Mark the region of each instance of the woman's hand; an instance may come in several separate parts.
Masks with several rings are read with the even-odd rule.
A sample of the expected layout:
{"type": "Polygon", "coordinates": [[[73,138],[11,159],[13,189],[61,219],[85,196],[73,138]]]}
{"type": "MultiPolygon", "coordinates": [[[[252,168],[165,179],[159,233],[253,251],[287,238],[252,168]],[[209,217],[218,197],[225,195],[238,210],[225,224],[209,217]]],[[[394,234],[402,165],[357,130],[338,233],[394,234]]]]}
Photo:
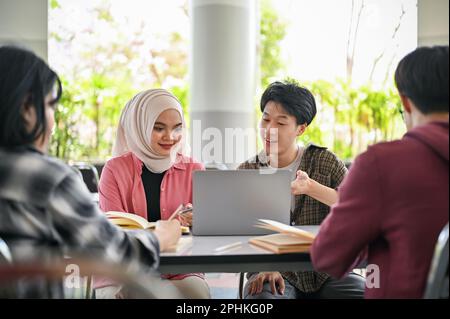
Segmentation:
{"type": "Polygon", "coordinates": [[[182,211],[179,215],[179,220],[182,226],[186,226],[188,227],[192,226],[193,215],[192,210],[192,204],[188,203],[190,204],[188,204],[184,206],[184,210],[190,210],[184,213],[182,211]]]}
{"type": "Polygon", "coordinates": [[[192,227],[190,226],[192,226],[193,214],[194,213],[190,212],[182,215],[180,215],[179,219],[182,226],[192,227]]]}
{"type": "Polygon", "coordinates": [[[250,280],[248,286],[248,291],[250,295],[254,295],[262,293],[264,284],[265,282],[269,282],[271,287],[271,291],[274,296],[277,292],[281,295],[283,295],[285,290],[285,283],[283,278],[279,272],[263,272],[253,276],[250,280]]]}
{"type": "Polygon", "coordinates": [[[291,184],[291,191],[293,195],[301,195],[303,194],[308,195],[310,192],[312,181],[309,177],[307,173],[300,170],[297,173],[297,177],[291,184]]]}
{"type": "Polygon", "coordinates": [[[158,239],[160,246],[160,251],[163,252],[169,249],[177,244],[181,236],[181,231],[180,222],[175,219],[170,221],[161,221],[161,220],[156,223],[156,227],[154,233],[158,239]]]}

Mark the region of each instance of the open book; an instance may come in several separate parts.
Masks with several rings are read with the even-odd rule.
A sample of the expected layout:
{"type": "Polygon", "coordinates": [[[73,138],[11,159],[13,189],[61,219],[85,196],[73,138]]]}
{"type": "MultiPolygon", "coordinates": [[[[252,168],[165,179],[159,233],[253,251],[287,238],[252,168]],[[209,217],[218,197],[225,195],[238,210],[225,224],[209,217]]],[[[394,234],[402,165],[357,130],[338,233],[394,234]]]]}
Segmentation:
{"type": "Polygon", "coordinates": [[[261,228],[271,230],[278,233],[269,235],[254,237],[249,240],[250,243],[259,247],[269,250],[278,254],[297,252],[305,252],[309,250],[314,239],[315,235],[309,232],[278,222],[271,220],[260,219],[255,226],[261,228]]]}
{"type": "MultiPolygon", "coordinates": [[[[138,215],[129,213],[121,212],[110,211],[105,213],[108,219],[114,224],[124,229],[139,229],[154,230],[156,227],[156,222],[149,222],[144,218],[138,215]]],[[[189,227],[181,226],[182,234],[189,234],[190,232],[189,227]]]]}

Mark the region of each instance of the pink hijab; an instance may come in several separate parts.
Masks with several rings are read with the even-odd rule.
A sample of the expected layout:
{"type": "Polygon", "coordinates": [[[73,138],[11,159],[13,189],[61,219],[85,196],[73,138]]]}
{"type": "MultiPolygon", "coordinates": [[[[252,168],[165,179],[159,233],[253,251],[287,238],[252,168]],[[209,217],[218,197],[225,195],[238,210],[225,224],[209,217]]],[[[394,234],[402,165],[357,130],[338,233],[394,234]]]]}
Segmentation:
{"type": "Polygon", "coordinates": [[[185,143],[185,123],[181,104],[177,98],[169,92],[163,89],[152,89],[138,94],[128,102],[123,110],[120,118],[116,140],[113,149],[113,157],[117,157],[129,152],[134,153],[152,173],[161,173],[166,171],[171,168],[176,161],[177,155],[183,151],[183,146],[185,143]],[[172,151],[170,156],[166,157],[158,154],[151,147],[151,137],[154,125],[157,119],[161,113],[170,109],[174,109],[179,112],[183,125],[183,138],[172,151]]]}

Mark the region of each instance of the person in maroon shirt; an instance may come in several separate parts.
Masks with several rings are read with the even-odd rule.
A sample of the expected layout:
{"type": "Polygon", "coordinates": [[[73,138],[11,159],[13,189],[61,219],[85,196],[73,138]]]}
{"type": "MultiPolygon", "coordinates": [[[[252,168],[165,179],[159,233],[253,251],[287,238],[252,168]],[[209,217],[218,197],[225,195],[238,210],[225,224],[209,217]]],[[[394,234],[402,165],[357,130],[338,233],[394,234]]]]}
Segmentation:
{"type": "Polygon", "coordinates": [[[315,269],[339,278],[343,276],[363,258],[367,260],[367,272],[365,298],[422,298],[437,238],[449,219],[449,51],[448,46],[419,48],[405,57],[398,65],[395,78],[402,104],[402,112],[408,131],[402,140],[374,145],[356,159],[339,190],[339,200],[322,224],[320,231],[312,246],[311,257],[315,269]]]}

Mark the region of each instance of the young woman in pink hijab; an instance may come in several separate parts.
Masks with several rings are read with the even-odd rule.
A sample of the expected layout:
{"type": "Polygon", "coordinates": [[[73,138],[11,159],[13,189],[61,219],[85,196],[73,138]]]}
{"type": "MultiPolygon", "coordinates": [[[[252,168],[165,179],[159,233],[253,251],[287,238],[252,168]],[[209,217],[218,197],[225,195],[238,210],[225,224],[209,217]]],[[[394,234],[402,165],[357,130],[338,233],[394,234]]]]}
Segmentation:
{"type": "MultiPolygon", "coordinates": [[[[182,205],[189,205],[192,201],[192,179],[194,170],[204,170],[204,166],[183,155],[185,136],[184,132],[186,128],[181,105],[177,98],[166,90],[160,89],[152,89],[138,94],[126,105],[122,112],[118,129],[116,142],[113,151],[114,158],[108,161],[102,171],[99,187],[100,208],[104,211],[118,211],[136,214],[152,222],[160,220],[166,220],[182,205]]],[[[168,279],[188,298],[202,299],[210,297],[209,288],[202,274],[184,274],[182,275],[165,275],[162,277],[168,279]]],[[[112,287],[116,290],[97,289],[97,297],[106,291],[111,298],[120,293],[120,287],[112,287]]],[[[190,224],[193,216],[189,216],[180,221],[186,225],[190,224]]]]}

